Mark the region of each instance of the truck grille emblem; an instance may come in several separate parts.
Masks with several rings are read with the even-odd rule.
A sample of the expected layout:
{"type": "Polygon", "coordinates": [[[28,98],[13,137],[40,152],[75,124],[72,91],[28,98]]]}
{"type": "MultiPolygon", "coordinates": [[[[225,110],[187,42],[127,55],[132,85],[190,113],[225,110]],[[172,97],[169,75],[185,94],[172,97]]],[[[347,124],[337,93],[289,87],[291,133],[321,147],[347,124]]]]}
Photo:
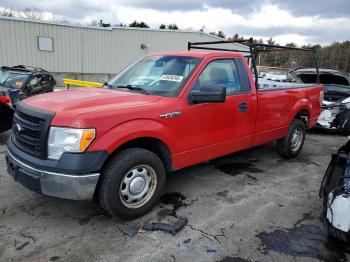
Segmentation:
{"type": "Polygon", "coordinates": [[[22,130],[23,132],[23,128],[17,123],[16,122],[15,127],[16,130],[19,134],[22,130]]]}

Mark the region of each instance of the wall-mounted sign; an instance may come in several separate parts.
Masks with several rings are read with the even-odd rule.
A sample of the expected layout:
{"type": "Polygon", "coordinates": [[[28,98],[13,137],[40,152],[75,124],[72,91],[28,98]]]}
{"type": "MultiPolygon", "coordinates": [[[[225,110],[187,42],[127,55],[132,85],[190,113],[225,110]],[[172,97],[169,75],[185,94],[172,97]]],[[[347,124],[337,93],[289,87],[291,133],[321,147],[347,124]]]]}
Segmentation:
{"type": "Polygon", "coordinates": [[[38,47],[39,51],[47,51],[52,52],[54,51],[53,46],[53,38],[48,37],[44,37],[40,36],[38,38],[38,47]]]}

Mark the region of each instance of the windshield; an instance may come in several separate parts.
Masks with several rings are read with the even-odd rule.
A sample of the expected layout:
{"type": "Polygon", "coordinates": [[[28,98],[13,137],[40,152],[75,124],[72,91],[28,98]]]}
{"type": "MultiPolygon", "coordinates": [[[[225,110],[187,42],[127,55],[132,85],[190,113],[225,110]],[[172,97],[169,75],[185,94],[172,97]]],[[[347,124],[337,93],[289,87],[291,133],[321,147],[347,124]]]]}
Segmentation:
{"type": "Polygon", "coordinates": [[[27,80],[29,76],[28,74],[24,74],[15,72],[11,72],[0,69],[0,85],[11,88],[19,88],[23,86],[27,80]]]}
{"type": "Polygon", "coordinates": [[[141,88],[145,91],[150,94],[165,96],[177,96],[186,80],[192,73],[194,69],[202,59],[192,57],[176,56],[150,56],[142,59],[131,65],[109,83],[109,87],[113,89],[122,88],[141,88]]]}

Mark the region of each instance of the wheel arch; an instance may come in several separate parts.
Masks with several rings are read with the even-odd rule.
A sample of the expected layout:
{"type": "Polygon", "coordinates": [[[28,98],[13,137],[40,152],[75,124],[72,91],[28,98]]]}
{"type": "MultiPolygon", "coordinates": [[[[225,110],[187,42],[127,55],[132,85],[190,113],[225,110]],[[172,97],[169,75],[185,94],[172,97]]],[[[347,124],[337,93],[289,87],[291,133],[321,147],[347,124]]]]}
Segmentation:
{"type": "Polygon", "coordinates": [[[113,152],[111,152],[109,156],[106,160],[104,164],[102,169],[106,166],[115,155],[124,150],[128,148],[142,148],[150,151],[156,154],[162,161],[167,171],[170,172],[174,169],[172,155],[171,151],[167,144],[158,138],[153,137],[149,136],[144,136],[146,137],[140,137],[131,139],[123,143],[116,148],[115,148],[113,152]]]}
{"type": "Polygon", "coordinates": [[[310,101],[306,98],[304,98],[299,100],[294,104],[291,117],[290,118],[290,124],[294,119],[298,119],[304,122],[305,126],[308,128],[310,124],[310,120],[312,109],[312,105],[310,101]]]}
{"type": "MultiPolygon", "coordinates": [[[[138,137],[140,138],[135,138],[125,142],[116,148],[109,156],[105,161],[102,167],[103,171],[106,167],[117,154],[128,148],[142,148],[151,151],[159,157],[163,163],[167,172],[170,172],[176,169],[173,164],[173,160],[171,152],[167,144],[166,144],[161,140],[157,138],[153,137],[138,137]]],[[[101,175],[95,188],[94,199],[96,199],[99,191],[101,180],[101,175]]]]}
{"type": "Polygon", "coordinates": [[[308,127],[310,118],[310,111],[309,113],[308,109],[302,109],[298,111],[294,116],[293,120],[296,119],[298,119],[304,122],[305,126],[308,127]]]}

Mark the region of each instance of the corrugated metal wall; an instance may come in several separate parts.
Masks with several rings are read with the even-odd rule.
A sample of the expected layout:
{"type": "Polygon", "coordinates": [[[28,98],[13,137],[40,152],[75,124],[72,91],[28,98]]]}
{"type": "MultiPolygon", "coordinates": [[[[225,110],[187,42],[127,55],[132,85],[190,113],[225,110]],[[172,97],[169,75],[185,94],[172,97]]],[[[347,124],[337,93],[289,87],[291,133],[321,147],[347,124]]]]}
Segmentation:
{"type": "MultiPolygon", "coordinates": [[[[186,50],[188,41],[209,41],[218,40],[215,37],[198,32],[155,30],[120,28],[94,28],[45,23],[41,22],[25,21],[17,19],[0,17],[0,65],[16,65],[21,64],[41,67],[53,72],[91,73],[114,74],[119,71],[131,62],[149,53],[163,51],[186,50]],[[39,51],[38,44],[38,36],[49,37],[53,39],[54,52],[39,51]],[[147,49],[141,49],[141,44],[149,45],[147,49]]],[[[245,47],[237,46],[236,47],[245,49],[245,47]]]]}

